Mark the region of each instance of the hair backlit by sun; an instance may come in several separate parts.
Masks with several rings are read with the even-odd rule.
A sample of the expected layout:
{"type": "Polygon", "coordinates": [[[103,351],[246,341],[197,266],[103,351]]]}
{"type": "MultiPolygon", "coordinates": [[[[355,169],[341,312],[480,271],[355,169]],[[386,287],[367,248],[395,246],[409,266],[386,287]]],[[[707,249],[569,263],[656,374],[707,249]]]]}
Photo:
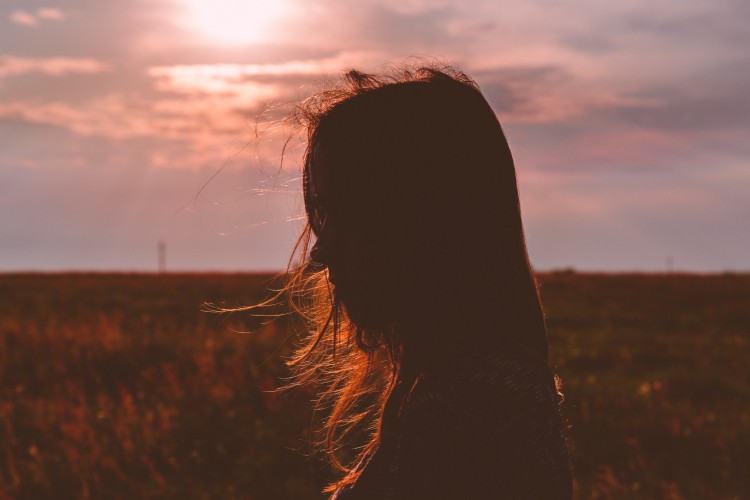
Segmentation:
{"type": "Polygon", "coordinates": [[[225,44],[244,44],[262,41],[270,37],[270,29],[275,21],[279,19],[284,9],[284,1],[277,0],[179,0],[184,6],[184,14],[183,23],[185,27],[213,42],[225,44]]]}

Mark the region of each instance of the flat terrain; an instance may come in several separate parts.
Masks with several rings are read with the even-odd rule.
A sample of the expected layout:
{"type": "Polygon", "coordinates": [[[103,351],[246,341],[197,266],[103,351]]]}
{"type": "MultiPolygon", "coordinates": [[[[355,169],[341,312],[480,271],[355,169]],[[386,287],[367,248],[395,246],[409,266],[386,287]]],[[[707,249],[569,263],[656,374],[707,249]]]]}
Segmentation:
{"type": "MultiPolygon", "coordinates": [[[[0,274],[0,498],[323,498],[318,491],[331,476],[317,456],[309,456],[306,442],[311,416],[310,394],[300,391],[282,394],[270,392],[289,374],[283,362],[296,338],[291,317],[266,324],[244,312],[222,315],[201,312],[204,301],[228,307],[256,303],[267,294],[271,276],[243,274],[0,274]]],[[[552,273],[538,276],[548,321],[552,364],[564,382],[564,415],[568,423],[578,498],[750,498],[750,275],[623,275],[552,273]]]]}

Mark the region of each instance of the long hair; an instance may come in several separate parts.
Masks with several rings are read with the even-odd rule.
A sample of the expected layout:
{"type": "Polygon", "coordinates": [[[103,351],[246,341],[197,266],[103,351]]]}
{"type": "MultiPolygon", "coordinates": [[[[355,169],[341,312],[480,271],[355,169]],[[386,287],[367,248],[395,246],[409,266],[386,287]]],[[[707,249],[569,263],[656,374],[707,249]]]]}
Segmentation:
{"type": "Polygon", "coordinates": [[[335,85],[308,98],[293,116],[308,134],[303,170],[304,194],[307,222],[290,261],[290,277],[285,289],[295,310],[305,319],[309,335],[289,361],[295,373],[289,388],[313,383],[320,391],[316,409],[327,408],[319,443],[344,477],[327,487],[326,492],[356,481],[366,458],[377,449],[381,436],[399,415],[401,405],[420,375],[450,361],[453,355],[474,349],[493,350],[547,366],[546,328],[526,250],[522,227],[514,165],[502,127],[475,82],[463,73],[448,67],[429,66],[412,69],[396,69],[379,76],[349,70],[335,85]],[[327,269],[309,257],[312,245],[331,210],[338,210],[364,231],[375,233],[373,252],[388,252],[396,269],[389,274],[395,302],[402,315],[377,323],[354,320],[330,283],[327,269]],[[314,175],[332,185],[336,200],[321,203],[311,180],[314,175]],[[313,152],[322,143],[332,152],[326,165],[320,165],[313,152]],[[425,326],[406,330],[398,319],[409,314],[425,326]],[[342,459],[341,450],[353,440],[355,456],[342,459]]]}

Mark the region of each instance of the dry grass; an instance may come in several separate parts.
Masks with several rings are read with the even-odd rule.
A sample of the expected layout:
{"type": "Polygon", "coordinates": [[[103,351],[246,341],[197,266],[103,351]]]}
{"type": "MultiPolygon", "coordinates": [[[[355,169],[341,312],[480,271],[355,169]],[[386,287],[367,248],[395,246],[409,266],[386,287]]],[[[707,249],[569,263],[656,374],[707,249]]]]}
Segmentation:
{"type": "MultiPolygon", "coordinates": [[[[265,325],[244,313],[221,316],[199,312],[204,300],[231,306],[254,303],[266,294],[268,275],[218,275],[13,274],[0,276],[0,498],[317,498],[328,473],[318,460],[304,457],[311,414],[309,393],[271,394],[287,372],[281,359],[290,352],[290,319],[265,325]]],[[[558,273],[539,276],[548,317],[553,361],[565,383],[565,415],[569,423],[577,492],[580,498],[744,498],[750,496],[750,479],[746,474],[750,456],[750,275],[597,275],[558,273]]]]}

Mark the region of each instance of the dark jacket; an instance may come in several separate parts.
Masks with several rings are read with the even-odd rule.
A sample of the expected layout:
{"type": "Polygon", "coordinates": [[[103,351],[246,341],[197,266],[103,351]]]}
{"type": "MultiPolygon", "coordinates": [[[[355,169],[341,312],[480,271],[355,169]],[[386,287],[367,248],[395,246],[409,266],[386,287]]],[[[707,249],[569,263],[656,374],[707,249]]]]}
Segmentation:
{"type": "Polygon", "coordinates": [[[420,377],[407,398],[397,423],[388,434],[383,433],[378,449],[364,460],[362,473],[356,482],[335,492],[331,500],[395,499],[568,499],[573,496],[570,463],[552,375],[546,368],[492,354],[482,354],[457,360],[446,372],[420,377]]]}

